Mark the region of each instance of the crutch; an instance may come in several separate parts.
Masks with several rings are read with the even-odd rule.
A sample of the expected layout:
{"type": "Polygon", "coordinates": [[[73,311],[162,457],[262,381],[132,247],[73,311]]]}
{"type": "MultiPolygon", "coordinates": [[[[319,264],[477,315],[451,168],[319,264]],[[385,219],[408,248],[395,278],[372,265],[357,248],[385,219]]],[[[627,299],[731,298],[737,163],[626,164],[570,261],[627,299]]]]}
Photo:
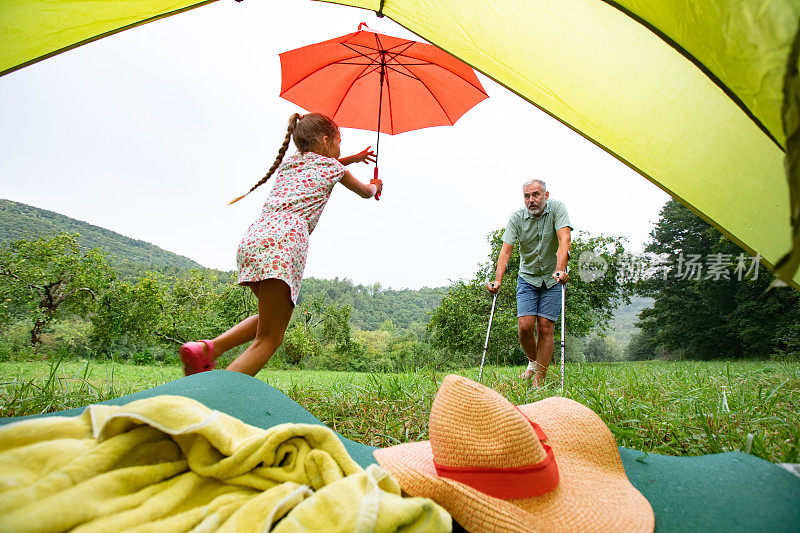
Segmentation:
{"type": "MultiPolygon", "coordinates": [[[[565,298],[566,284],[562,284],[562,293],[561,316],[561,338],[560,342],[561,346],[561,388],[563,393],[564,388],[565,368],[565,340],[566,336],[565,331],[565,298]]],[[[566,273],[569,273],[569,265],[566,268],[566,273]]]]}
{"type": "Polygon", "coordinates": [[[481,364],[479,374],[479,382],[482,382],[482,372],[484,364],[488,343],[495,307],[496,302],[498,294],[499,293],[495,293],[494,296],[491,310],[490,317],[489,325],[487,330],[483,352],[481,364]]]}

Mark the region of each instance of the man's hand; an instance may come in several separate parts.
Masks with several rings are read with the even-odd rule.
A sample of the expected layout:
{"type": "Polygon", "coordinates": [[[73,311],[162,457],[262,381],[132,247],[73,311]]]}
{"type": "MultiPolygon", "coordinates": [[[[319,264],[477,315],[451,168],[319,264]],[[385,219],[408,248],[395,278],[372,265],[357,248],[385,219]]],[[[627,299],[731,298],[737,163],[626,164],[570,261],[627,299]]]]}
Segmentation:
{"type": "Polygon", "coordinates": [[[497,294],[500,288],[501,283],[496,281],[491,282],[486,284],[488,292],[492,294],[497,294]]]}
{"type": "Polygon", "coordinates": [[[558,283],[565,284],[569,281],[569,276],[567,272],[558,270],[560,271],[553,272],[552,276],[558,283]]]}

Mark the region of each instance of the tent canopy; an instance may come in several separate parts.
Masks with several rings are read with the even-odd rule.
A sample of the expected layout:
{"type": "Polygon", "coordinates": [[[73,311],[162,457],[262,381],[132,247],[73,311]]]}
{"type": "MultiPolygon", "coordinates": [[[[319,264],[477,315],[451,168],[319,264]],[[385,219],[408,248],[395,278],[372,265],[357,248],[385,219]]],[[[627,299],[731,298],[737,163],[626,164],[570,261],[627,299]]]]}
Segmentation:
{"type": "MultiPolygon", "coordinates": [[[[381,12],[406,28],[461,59],[600,146],[697,213],[754,256],[758,253],[771,268],[793,247],[792,219],[800,225],[800,162],[793,164],[800,156],[800,82],[797,75],[798,31],[800,0],[710,0],[698,3],[679,0],[496,0],[484,3],[461,0],[336,0],[332,2],[381,12]],[[789,179],[783,162],[789,145],[789,179]]],[[[214,1],[116,0],[63,0],[56,5],[46,0],[5,0],[0,16],[0,75],[103,36],[214,1]]],[[[800,288],[800,275],[796,271],[800,249],[795,241],[793,258],[782,269],[783,278],[800,288]]]]}
{"type": "Polygon", "coordinates": [[[0,76],[81,45],[130,28],[211,3],[218,0],[60,0],[56,2],[49,0],[3,0],[0,14],[0,76]]]}

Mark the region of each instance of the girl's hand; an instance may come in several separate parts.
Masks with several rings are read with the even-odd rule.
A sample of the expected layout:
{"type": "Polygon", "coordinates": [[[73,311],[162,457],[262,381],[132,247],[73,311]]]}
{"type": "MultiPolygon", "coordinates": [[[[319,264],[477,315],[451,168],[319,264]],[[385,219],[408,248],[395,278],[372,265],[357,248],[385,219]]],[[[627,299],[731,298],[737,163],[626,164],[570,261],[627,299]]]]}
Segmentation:
{"type": "Polygon", "coordinates": [[[371,147],[367,147],[367,148],[358,153],[351,156],[343,157],[339,161],[344,165],[348,165],[352,163],[362,162],[365,163],[374,163],[376,160],[374,151],[371,150],[371,147]]]}
{"type": "Polygon", "coordinates": [[[375,200],[379,200],[381,195],[383,184],[382,180],[375,178],[369,181],[371,185],[375,185],[377,190],[374,196],[375,200]]]}

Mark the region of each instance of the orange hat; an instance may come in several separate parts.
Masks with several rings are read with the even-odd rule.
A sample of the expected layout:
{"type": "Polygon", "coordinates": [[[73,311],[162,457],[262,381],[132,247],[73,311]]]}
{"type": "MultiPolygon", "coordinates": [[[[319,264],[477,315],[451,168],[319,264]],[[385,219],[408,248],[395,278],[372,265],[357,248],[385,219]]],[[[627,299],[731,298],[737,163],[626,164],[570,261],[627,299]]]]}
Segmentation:
{"type": "Polygon", "coordinates": [[[470,532],[541,531],[600,531],[653,532],[654,514],[649,502],[627,479],[613,435],[599,417],[590,409],[570,399],[555,397],[516,407],[495,391],[462,376],[450,375],[444,379],[432,405],[429,424],[430,441],[403,444],[374,451],[378,463],[394,477],[406,493],[432,499],[449,511],[455,520],[470,532]]]}

